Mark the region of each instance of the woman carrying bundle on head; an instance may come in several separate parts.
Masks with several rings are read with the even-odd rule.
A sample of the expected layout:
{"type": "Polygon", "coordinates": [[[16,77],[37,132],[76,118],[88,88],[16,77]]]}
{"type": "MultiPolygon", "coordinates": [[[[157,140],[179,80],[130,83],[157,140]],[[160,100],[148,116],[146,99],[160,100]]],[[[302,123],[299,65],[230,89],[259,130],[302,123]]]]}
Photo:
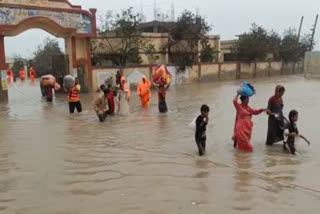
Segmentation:
{"type": "Polygon", "coordinates": [[[237,112],[234,130],[234,134],[232,138],[234,140],[234,144],[237,148],[243,152],[248,153],[252,152],[253,148],[251,144],[251,139],[253,127],[252,116],[261,114],[261,113],[266,111],[266,109],[254,109],[249,106],[249,97],[253,95],[254,94],[254,90],[252,87],[252,93],[248,94],[247,93],[243,93],[243,91],[238,90],[237,94],[233,100],[233,103],[237,112]],[[241,103],[238,103],[238,98],[240,97],[241,103]],[[240,94],[244,94],[242,95],[240,96],[240,94]],[[246,95],[250,95],[248,96],[244,96],[246,95]]]}

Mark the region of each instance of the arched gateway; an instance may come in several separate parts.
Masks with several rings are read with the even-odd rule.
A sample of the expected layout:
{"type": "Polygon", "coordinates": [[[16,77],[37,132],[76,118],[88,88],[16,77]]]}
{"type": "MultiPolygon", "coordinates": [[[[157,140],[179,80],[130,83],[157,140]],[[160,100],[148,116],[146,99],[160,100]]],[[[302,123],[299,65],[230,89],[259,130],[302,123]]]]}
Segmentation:
{"type": "Polygon", "coordinates": [[[92,90],[92,78],[91,57],[90,38],[96,37],[96,9],[91,9],[88,11],[82,10],[81,6],[72,5],[68,0],[0,0],[0,68],[1,72],[0,97],[0,101],[6,99],[8,95],[6,85],[6,80],[5,73],[7,69],[6,62],[4,40],[5,36],[15,36],[27,30],[35,28],[42,29],[55,36],[65,39],[66,48],[66,52],[68,55],[70,64],[69,71],[72,74],[77,74],[77,71],[81,71],[88,88],[92,90]]]}

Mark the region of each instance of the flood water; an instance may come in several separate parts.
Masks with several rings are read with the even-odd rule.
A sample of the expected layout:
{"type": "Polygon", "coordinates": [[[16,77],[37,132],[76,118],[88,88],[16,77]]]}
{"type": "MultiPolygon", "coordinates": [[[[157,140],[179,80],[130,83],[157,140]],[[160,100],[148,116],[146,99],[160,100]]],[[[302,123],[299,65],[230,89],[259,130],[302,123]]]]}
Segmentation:
{"type": "Polygon", "coordinates": [[[284,99],[286,115],[292,109],[297,109],[299,113],[298,128],[312,143],[310,148],[303,142],[296,143],[300,156],[293,156],[283,152],[281,144],[267,149],[265,143],[267,124],[267,115],[262,115],[254,118],[255,125],[252,139],[254,154],[242,154],[234,149],[231,139],[234,123],[235,113],[232,100],[241,81],[214,83],[199,83],[172,88],[167,92],[167,102],[170,112],[165,115],[159,115],[157,108],[157,97],[154,91],[150,112],[141,112],[136,94],[132,91],[131,115],[127,117],[115,116],[107,119],[105,123],[99,123],[91,105],[96,94],[82,94],[81,98],[84,110],[82,114],[69,115],[65,94],[58,94],[53,104],[47,104],[40,94],[39,86],[30,86],[28,82],[22,84],[17,82],[9,88],[9,104],[0,103],[0,213],[37,214],[160,213],[202,214],[221,213],[235,214],[240,213],[278,214],[289,213],[319,214],[320,204],[320,148],[319,139],[320,81],[308,79],[298,76],[284,76],[252,81],[257,90],[257,95],[250,100],[251,107],[266,107],[268,98],[273,95],[276,84],[283,84],[286,88],[284,99]],[[207,132],[207,156],[198,157],[192,129],[187,126],[199,112],[200,105],[206,103],[211,107],[210,120],[207,132]]]}

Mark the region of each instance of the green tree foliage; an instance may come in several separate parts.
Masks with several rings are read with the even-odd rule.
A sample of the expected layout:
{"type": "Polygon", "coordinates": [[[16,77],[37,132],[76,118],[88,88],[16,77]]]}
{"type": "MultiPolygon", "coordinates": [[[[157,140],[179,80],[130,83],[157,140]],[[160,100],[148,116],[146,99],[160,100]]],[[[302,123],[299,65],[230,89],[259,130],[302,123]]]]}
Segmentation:
{"type": "Polygon", "coordinates": [[[202,46],[201,52],[200,54],[200,58],[201,62],[213,62],[215,54],[215,51],[213,47],[211,47],[211,45],[207,42],[209,41],[205,41],[204,45],[203,43],[202,46]]]}
{"type": "Polygon", "coordinates": [[[93,50],[94,56],[94,61],[101,60],[110,60],[114,64],[118,66],[124,66],[130,64],[141,64],[142,62],[139,52],[143,45],[142,34],[139,28],[140,22],[139,18],[139,14],[133,12],[133,7],[123,11],[119,14],[114,15],[110,10],[105,17],[102,17],[100,23],[101,23],[98,30],[101,35],[104,35],[107,42],[103,43],[102,42],[98,42],[99,49],[107,50],[105,54],[95,54],[95,50],[93,50]],[[115,45],[111,40],[118,37],[121,41],[119,45],[115,45]]]}
{"type": "Polygon", "coordinates": [[[245,62],[251,62],[259,60],[264,60],[266,57],[269,51],[268,37],[268,33],[263,27],[253,24],[252,27],[249,32],[239,36],[239,39],[233,49],[233,53],[235,54],[237,60],[245,62]]]}
{"type": "Polygon", "coordinates": [[[19,74],[19,70],[22,68],[24,68],[25,60],[22,59],[21,56],[17,55],[13,57],[15,58],[13,59],[15,59],[13,64],[12,68],[11,68],[15,76],[18,76],[19,74]]]}
{"type": "Polygon", "coordinates": [[[43,42],[43,44],[39,45],[37,49],[34,53],[34,60],[32,61],[32,65],[36,72],[37,72],[37,76],[41,76],[47,74],[49,74],[53,72],[52,67],[53,69],[53,58],[54,56],[63,55],[63,53],[60,48],[57,40],[47,37],[43,42]]]}
{"type": "MultiPolygon", "coordinates": [[[[211,29],[211,27],[204,18],[186,10],[179,16],[177,22],[170,24],[168,29],[170,38],[169,39],[168,46],[170,61],[178,66],[178,70],[183,71],[187,67],[191,67],[195,63],[199,62],[198,48],[199,42],[202,44],[206,44],[207,39],[207,35],[211,29]]],[[[208,49],[205,50],[208,51],[208,49]]]]}
{"type": "Polygon", "coordinates": [[[272,54],[274,60],[282,60],[286,62],[290,61],[295,62],[301,60],[310,45],[310,36],[308,35],[303,36],[301,40],[298,41],[298,35],[294,29],[290,29],[285,32],[282,37],[277,33],[273,31],[268,32],[267,30],[260,26],[253,24],[249,32],[239,36],[239,40],[232,49],[232,51],[238,61],[246,62],[248,63],[261,60],[262,61],[266,60],[267,54],[272,54]]]}
{"type": "Polygon", "coordinates": [[[156,50],[155,45],[151,44],[149,44],[145,45],[145,49],[144,47],[145,53],[146,55],[150,64],[154,64],[159,58],[159,56],[155,54],[156,50]]]}
{"type": "Polygon", "coordinates": [[[285,62],[296,62],[303,58],[305,54],[308,50],[310,45],[310,36],[308,35],[303,36],[301,40],[299,42],[298,40],[296,32],[294,29],[290,29],[286,31],[285,31],[280,47],[280,58],[285,62]]]}

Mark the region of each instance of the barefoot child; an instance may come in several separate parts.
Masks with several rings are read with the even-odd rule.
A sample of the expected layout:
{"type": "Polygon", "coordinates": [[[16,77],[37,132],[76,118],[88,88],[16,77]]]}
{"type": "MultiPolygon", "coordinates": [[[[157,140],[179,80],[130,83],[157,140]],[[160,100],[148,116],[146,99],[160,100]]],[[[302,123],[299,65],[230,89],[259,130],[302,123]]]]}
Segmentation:
{"type": "Polygon", "coordinates": [[[198,116],[196,120],[196,125],[195,140],[198,147],[200,157],[201,156],[203,156],[205,154],[206,150],[206,127],[208,123],[209,119],[208,115],[210,110],[208,106],[206,105],[202,105],[200,111],[201,109],[201,115],[198,116]]]}
{"type": "Polygon", "coordinates": [[[293,155],[297,154],[297,152],[295,147],[295,143],[296,137],[299,137],[303,139],[310,145],[310,143],[304,136],[300,135],[297,127],[296,123],[298,120],[298,113],[296,110],[292,110],[289,114],[289,123],[286,130],[285,130],[284,134],[287,139],[284,143],[284,148],[285,150],[289,150],[293,155]]]}

